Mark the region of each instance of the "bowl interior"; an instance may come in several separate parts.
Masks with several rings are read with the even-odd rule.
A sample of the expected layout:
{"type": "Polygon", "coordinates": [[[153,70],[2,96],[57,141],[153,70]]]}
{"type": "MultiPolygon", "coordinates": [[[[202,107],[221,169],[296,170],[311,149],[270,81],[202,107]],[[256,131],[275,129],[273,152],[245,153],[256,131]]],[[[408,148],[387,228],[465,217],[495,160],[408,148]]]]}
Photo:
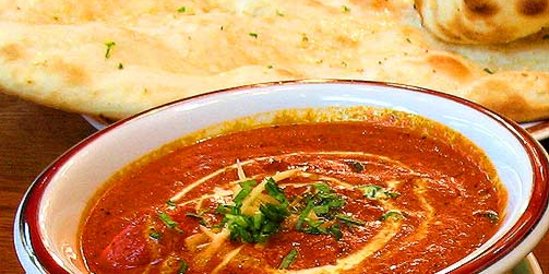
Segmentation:
{"type": "Polygon", "coordinates": [[[492,238],[479,249],[461,261],[446,269],[449,270],[477,255],[494,243],[517,221],[527,207],[533,185],[533,171],[528,155],[519,141],[511,132],[495,119],[475,109],[439,95],[409,90],[394,86],[387,86],[383,84],[334,82],[330,83],[297,83],[282,85],[269,85],[238,89],[201,96],[162,107],[98,133],[85,143],[77,146],[71,155],[64,156],[52,167],[57,169],[50,178],[38,208],[39,229],[46,247],[57,262],[72,272],[80,272],[85,268],[78,247],[77,234],[82,213],[88,200],[93,196],[98,187],[116,171],[146,153],[184,135],[214,124],[258,113],[291,108],[342,106],[369,106],[394,109],[421,115],[444,124],[466,136],[485,151],[496,167],[497,171],[509,194],[506,212],[501,228],[492,238]]]}

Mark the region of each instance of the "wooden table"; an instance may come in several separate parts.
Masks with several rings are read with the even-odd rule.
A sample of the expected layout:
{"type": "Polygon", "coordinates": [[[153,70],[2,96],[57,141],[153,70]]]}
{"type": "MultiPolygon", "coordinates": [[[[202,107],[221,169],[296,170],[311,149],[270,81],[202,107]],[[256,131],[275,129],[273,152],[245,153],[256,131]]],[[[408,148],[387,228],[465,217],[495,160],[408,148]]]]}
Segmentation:
{"type": "MultiPolygon", "coordinates": [[[[25,191],[32,181],[50,162],[54,160],[66,150],[95,131],[81,116],[60,111],[36,105],[13,97],[0,94],[0,273],[23,273],[22,269],[16,258],[12,239],[13,221],[16,209],[25,191]]],[[[545,272],[549,272],[549,233],[537,247],[534,252],[545,272]]],[[[549,140],[543,144],[549,148],[549,140]]]]}

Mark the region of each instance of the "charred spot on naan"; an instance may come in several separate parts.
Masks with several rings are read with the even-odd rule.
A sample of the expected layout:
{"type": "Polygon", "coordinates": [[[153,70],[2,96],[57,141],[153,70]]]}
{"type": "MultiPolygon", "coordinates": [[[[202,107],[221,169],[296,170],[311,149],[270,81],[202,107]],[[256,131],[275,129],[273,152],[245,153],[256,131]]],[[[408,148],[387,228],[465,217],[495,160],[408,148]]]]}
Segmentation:
{"type": "Polygon", "coordinates": [[[548,9],[548,5],[549,5],[547,0],[522,0],[517,2],[517,4],[516,8],[520,15],[521,14],[527,16],[537,16],[541,15],[547,11],[548,9]]]}
{"type": "Polygon", "coordinates": [[[499,8],[496,3],[494,3],[490,0],[464,0],[465,7],[467,7],[467,11],[469,12],[471,16],[488,17],[495,15],[499,10],[499,8]]]}

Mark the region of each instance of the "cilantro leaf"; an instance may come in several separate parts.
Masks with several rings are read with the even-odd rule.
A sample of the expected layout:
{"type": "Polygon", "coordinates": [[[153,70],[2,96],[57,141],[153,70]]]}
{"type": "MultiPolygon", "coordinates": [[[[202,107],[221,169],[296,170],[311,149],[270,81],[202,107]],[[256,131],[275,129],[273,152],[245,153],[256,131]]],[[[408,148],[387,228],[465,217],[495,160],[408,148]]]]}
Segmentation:
{"type": "Polygon", "coordinates": [[[354,218],[348,215],[342,214],[337,214],[336,217],[337,219],[342,221],[348,224],[356,225],[358,226],[362,226],[366,224],[364,221],[354,218]]]}
{"type": "Polygon", "coordinates": [[[181,260],[180,265],[180,266],[177,273],[180,274],[185,274],[188,270],[189,267],[187,263],[183,260],[181,260]]]}
{"type": "Polygon", "coordinates": [[[107,48],[105,54],[105,59],[109,59],[110,58],[112,49],[116,44],[114,41],[109,41],[105,43],[105,45],[107,48]]]}
{"type": "Polygon", "coordinates": [[[298,255],[299,255],[297,250],[296,249],[292,249],[283,259],[281,263],[278,268],[281,269],[286,269],[296,260],[298,255]]]}
{"type": "Polygon", "coordinates": [[[173,229],[181,233],[183,232],[178,226],[180,225],[170,217],[167,213],[160,211],[159,212],[158,210],[157,215],[159,218],[168,228],[173,229]]]}
{"type": "Polygon", "coordinates": [[[254,180],[247,180],[249,181],[244,181],[239,183],[242,189],[241,190],[236,196],[233,201],[237,207],[241,206],[244,199],[250,194],[252,190],[257,184],[258,183],[254,180]]]}
{"type": "Polygon", "coordinates": [[[404,216],[400,211],[396,210],[390,210],[381,216],[380,219],[382,221],[389,220],[387,219],[392,218],[395,220],[403,219],[404,217],[404,216]]]}
{"type": "Polygon", "coordinates": [[[269,195],[274,198],[279,202],[285,204],[283,203],[288,203],[288,202],[284,193],[278,186],[274,180],[275,179],[269,178],[268,177],[265,187],[266,190],[269,195]]]}
{"type": "Polygon", "coordinates": [[[372,200],[387,199],[391,198],[392,199],[396,198],[401,195],[400,194],[400,193],[393,191],[390,190],[377,185],[368,185],[364,186],[359,186],[358,188],[363,192],[364,196],[365,197],[372,200]]]}

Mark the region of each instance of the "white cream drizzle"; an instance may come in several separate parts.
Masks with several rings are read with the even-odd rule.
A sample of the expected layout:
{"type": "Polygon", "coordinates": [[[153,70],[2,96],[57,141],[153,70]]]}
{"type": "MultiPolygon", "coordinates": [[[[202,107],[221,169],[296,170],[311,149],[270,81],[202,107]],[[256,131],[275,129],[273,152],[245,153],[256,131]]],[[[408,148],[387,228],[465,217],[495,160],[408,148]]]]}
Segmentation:
{"type": "MultiPolygon", "coordinates": [[[[228,183],[227,187],[233,187],[229,190],[217,188],[213,193],[204,194],[200,197],[177,204],[184,205],[195,202],[199,207],[205,199],[223,199],[238,192],[238,182],[256,178],[259,176],[247,177],[242,167],[261,161],[268,160],[272,158],[281,158],[302,155],[326,155],[370,157],[394,164],[409,171],[413,175],[426,178],[425,174],[418,173],[399,161],[383,156],[360,152],[335,151],[333,152],[297,153],[291,153],[274,156],[257,157],[243,161],[238,161],[234,164],[221,168],[193,182],[174,195],[170,200],[176,202],[184,198],[186,194],[208,181],[231,170],[236,170],[239,179],[228,183]]],[[[267,269],[270,273],[297,273],[301,274],[316,273],[338,273],[345,270],[349,270],[358,265],[377,251],[383,248],[398,232],[403,220],[391,218],[383,223],[381,230],[366,244],[358,250],[348,256],[338,259],[336,265],[327,265],[294,271],[287,270],[267,269]]],[[[323,175],[307,172],[303,169],[290,169],[266,177],[271,177],[278,182],[293,177],[312,178],[311,182],[287,183],[280,183],[281,186],[306,186],[320,181],[329,182],[344,188],[353,188],[353,185],[339,179],[323,175]]],[[[421,194],[426,189],[422,180],[416,180],[418,186],[414,190],[425,212],[423,220],[418,228],[419,235],[411,235],[416,239],[425,238],[428,225],[434,218],[434,209],[421,194]]],[[[228,229],[224,227],[219,233],[213,233],[209,229],[201,227],[203,233],[207,235],[212,240],[204,245],[205,249],[200,253],[204,256],[212,257],[223,245],[228,238],[230,233],[228,229]]],[[[266,181],[264,180],[254,188],[247,198],[243,201],[241,209],[245,212],[254,206],[254,202],[263,192],[266,181]]],[[[216,266],[212,273],[219,273],[239,253],[243,245],[226,253],[220,264],[216,266]]],[[[379,201],[386,210],[399,210],[388,199],[379,201]]],[[[403,182],[396,180],[390,180],[386,182],[389,188],[395,189],[403,182]]]]}

